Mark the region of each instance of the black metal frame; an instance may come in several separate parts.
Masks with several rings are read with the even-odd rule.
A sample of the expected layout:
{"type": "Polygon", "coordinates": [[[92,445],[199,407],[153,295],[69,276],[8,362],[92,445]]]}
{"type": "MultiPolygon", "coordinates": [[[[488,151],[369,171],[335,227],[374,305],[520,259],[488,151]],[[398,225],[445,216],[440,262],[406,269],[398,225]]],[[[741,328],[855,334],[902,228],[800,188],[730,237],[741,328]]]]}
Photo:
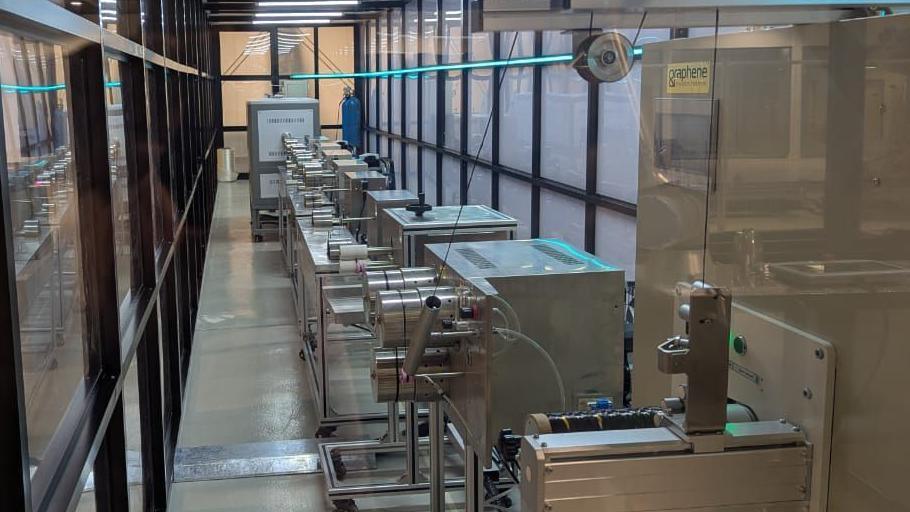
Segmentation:
{"type": "MultiPolygon", "coordinates": [[[[257,31],[270,33],[270,73],[266,75],[222,75],[220,63],[220,56],[215,62],[214,74],[217,78],[218,87],[216,91],[218,104],[221,105],[223,101],[221,86],[222,82],[243,81],[269,81],[273,92],[278,90],[281,80],[290,78],[292,74],[280,74],[278,51],[278,30],[284,28],[299,28],[295,26],[274,25],[267,28],[262,28],[252,25],[239,22],[232,25],[219,25],[211,27],[213,41],[211,44],[220,52],[219,33],[224,32],[250,32],[257,31]]],[[[320,28],[329,28],[348,27],[352,28],[356,39],[359,35],[358,25],[337,23],[329,26],[313,26],[313,33],[314,73],[319,73],[320,54],[319,35],[320,28]]],[[[244,132],[248,130],[248,126],[244,125],[222,126],[222,132],[244,132]]],[[[320,99],[320,80],[313,80],[315,86],[313,94],[316,99],[320,99]]],[[[341,129],[341,124],[330,124],[322,123],[322,129],[341,129]]],[[[359,55],[355,54],[355,72],[358,65],[357,59],[359,55]]],[[[216,111],[221,115],[221,108],[216,111]]]]}
{"type": "Polygon", "coordinates": [[[85,319],[85,372],[35,474],[30,477],[13,244],[4,141],[0,126],[0,227],[4,243],[0,258],[0,321],[3,331],[0,346],[0,414],[5,420],[1,441],[6,449],[0,469],[5,486],[0,498],[2,510],[43,511],[72,510],[79,500],[90,469],[94,469],[96,509],[104,512],[129,509],[123,400],[126,372],[135,364],[138,380],[143,481],[143,510],[166,511],[186,372],[190,352],[215,192],[214,144],[220,123],[211,101],[215,94],[213,50],[201,0],[118,0],[118,34],[98,27],[98,12],[82,16],[46,0],[0,0],[0,28],[36,40],[62,45],[69,52],[66,58],[71,144],[76,173],[85,319]],[[104,58],[120,61],[131,225],[132,301],[121,309],[113,273],[115,249],[108,153],[105,98],[104,58]],[[166,362],[163,382],[160,362],[166,362]]]}
{"type": "MultiPolygon", "coordinates": [[[[500,109],[501,99],[497,89],[492,90],[492,122],[487,144],[491,144],[491,160],[477,159],[477,166],[491,171],[491,207],[500,208],[500,177],[504,175],[531,184],[531,236],[540,236],[540,204],[541,190],[546,190],[582,201],[585,206],[584,237],[584,249],[593,253],[596,247],[596,221],[598,208],[605,208],[633,218],[637,215],[637,206],[633,203],[597,192],[599,85],[588,84],[588,113],[586,139],[587,145],[584,189],[546,178],[541,175],[542,99],[542,66],[533,67],[532,125],[532,151],[530,173],[500,164],[500,109]]],[[[461,70],[461,102],[462,112],[460,128],[461,142],[458,151],[445,146],[445,84],[446,72],[437,72],[437,88],[436,143],[424,141],[423,124],[423,100],[422,73],[417,88],[417,138],[406,136],[407,116],[406,86],[402,86],[401,134],[382,129],[375,123],[379,112],[369,114],[363,127],[366,137],[375,137],[377,148],[381,136],[385,138],[391,147],[392,140],[401,143],[402,177],[405,174],[408,146],[416,146],[418,153],[417,163],[418,191],[423,192],[423,151],[432,151],[436,154],[437,190],[437,202],[441,205],[443,194],[442,165],[444,156],[458,159],[460,167],[460,198],[462,205],[467,202],[467,181],[476,155],[469,153],[468,141],[469,127],[468,97],[470,89],[470,70],[461,70]]],[[[410,0],[417,3],[417,66],[423,66],[424,1],[410,0]]],[[[462,59],[467,61],[469,53],[466,41],[469,27],[467,11],[469,2],[462,0],[462,7],[465,13],[462,18],[462,59]]],[[[492,39],[494,60],[504,59],[503,45],[497,33],[492,39]]],[[[534,32],[534,56],[541,56],[543,48],[543,32],[534,32]]],[[[501,68],[493,68],[493,83],[497,85],[505,71],[501,68]]],[[[441,63],[441,36],[435,39],[435,53],[441,63]]],[[[443,12],[440,0],[423,0],[435,3],[439,12],[443,12]]],[[[377,23],[376,36],[377,48],[380,36],[377,23]]],[[[404,5],[400,11],[404,21],[404,5]]],[[[377,108],[384,108],[377,100],[377,108]]],[[[402,31],[407,31],[403,22],[402,31]]],[[[391,38],[391,29],[386,35],[391,38]]],[[[408,184],[403,182],[402,189],[408,184]]]]}

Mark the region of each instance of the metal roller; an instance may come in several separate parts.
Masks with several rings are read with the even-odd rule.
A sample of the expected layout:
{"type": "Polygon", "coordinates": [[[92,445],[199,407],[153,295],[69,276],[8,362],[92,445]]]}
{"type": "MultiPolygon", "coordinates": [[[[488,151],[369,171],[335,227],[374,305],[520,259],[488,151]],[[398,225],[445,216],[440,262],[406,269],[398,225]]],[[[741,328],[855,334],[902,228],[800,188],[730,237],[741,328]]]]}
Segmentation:
{"type": "MultiPolygon", "coordinates": [[[[444,325],[453,322],[457,319],[458,307],[458,299],[455,289],[451,287],[433,288],[424,288],[382,291],[376,293],[376,316],[375,329],[380,345],[384,348],[406,347],[413,330],[417,327],[424,301],[429,297],[435,294],[441,301],[440,311],[434,323],[433,330],[440,331],[445,329],[444,325]]],[[[430,344],[440,344],[437,339],[430,344]]]]}
{"type": "MultiPolygon", "coordinates": [[[[399,375],[400,369],[403,364],[406,354],[404,349],[396,350],[380,350],[374,354],[371,370],[371,377],[374,399],[379,403],[410,401],[431,401],[439,399],[439,394],[434,386],[428,380],[423,378],[413,379],[409,382],[405,383],[400,382],[399,375]]],[[[448,366],[448,356],[445,350],[430,350],[425,353],[421,365],[418,369],[417,374],[444,374],[449,371],[448,366]]],[[[448,385],[445,377],[440,375],[435,381],[444,391],[448,392],[448,385]]]]}
{"type": "Polygon", "coordinates": [[[369,323],[374,323],[376,294],[381,291],[396,290],[435,286],[437,282],[437,274],[434,268],[427,267],[417,267],[413,268],[392,269],[383,271],[367,272],[364,277],[363,286],[364,309],[369,323]]]}

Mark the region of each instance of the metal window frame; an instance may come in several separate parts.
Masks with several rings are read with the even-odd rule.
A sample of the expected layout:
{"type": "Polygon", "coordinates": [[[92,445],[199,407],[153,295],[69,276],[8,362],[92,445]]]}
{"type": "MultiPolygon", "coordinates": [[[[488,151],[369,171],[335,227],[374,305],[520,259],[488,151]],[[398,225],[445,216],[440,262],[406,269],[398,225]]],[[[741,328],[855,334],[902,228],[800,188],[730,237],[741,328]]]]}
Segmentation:
{"type": "MultiPolygon", "coordinates": [[[[254,81],[269,82],[273,93],[279,89],[281,79],[289,79],[293,73],[280,73],[277,33],[280,29],[289,28],[300,28],[293,25],[275,25],[263,28],[239,22],[235,24],[223,24],[212,26],[210,31],[212,36],[209,42],[216,53],[210,63],[218,87],[215,95],[218,106],[216,113],[220,116],[222,112],[223,96],[220,85],[225,82],[232,82],[254,81]],[[240,75],[222,75],[220,63],[220,46],[219,33],[224,32],[266,32],[270,34],[270,74],[240,75]]],[[[330,25],[313,27],[313,47],[314,73],[319,73],[320,57],[319,34],[321,28],[329,28],[348,27],[353,29],[355,53],[354,62],[355,71],[358,71],[360,50],[357,40],[361,26],[354,23],[338,23],[330,25]]],[[[218,147],[223,147],[223,132],[244,132],[248,131],[248,125],[227,125],[221,127],[218,147]]],[[[320,80],[314,80],[314,99],[320,99],[320,80]]],[[[323,124],[322,129],[341,129],[341,123],[336,124],[323,124]]],[[[357,84],[355,80],[355,89],[361,89],[357,84]]]]}
{"type": "MultiPolygon", "coordinates": [[[[497,90],[492,91],[492,124],[488,143],[492,145],[490,160],[477,159],[477,166],[491,171],[491,206],[498,209],[500,205],[500,179],[502,175],[523,181],[531,185],[531,237],[540,236],[540,203],[541,189],[582,201],[585,207],[584,228],[584,250],[593,253],[596,249],[596,220],[598,208],[604,208],[632,218],[637,216],[637,204],[597,192],[599,84],[588,84],[588,114],[586,134],[585,187],[580,188],[541,176],[542,100],[542,67],[536,65],[533,69],[532,116],[532,164],[530,173],[502,165],[500,159],[501,100],[497,90]]],[[[435,152],[437,167],[437,203],[441,204],[443,196],[442,163],[444,156],[459,160],[461,175],[459,192],[462,205],[467,203],[467,182],[475,157],[468,149],[469,116],[465,115],[469,104],[469,70],[461,70],[462,113],[460,126],[461,142],[458,151],[445,146],[444,110],[446,90],[443,73],[437,72],[437,88],[436,143],[429,143],[424,139],[423,120],[423,72],[419,73],[420,84],[417,88],[417,137],[406,136],[406,108],[402,109],[401,134],[381,129],[375,122],[379,112],[365,120],[364,132],[377,140],[381,137],[400,142],[403,163],[407,161],[407,151],[410,146],[416,146],[418,154],[417,162],[418,190],[423,193],[423,151],[435,152]]],[[[423,1],[410,0],[417,3],[418,21],[417,56],[419,66],[423,66],[423,36],[424,28],[423,1]]],[[[467,61],[469,50],[466,42],[469,26],[467,12],[469,2],[461,0],[465,13],[462,22],[462,58],[467,61]]],[[[534,35],[534,56],[543,56],[543,32],[537,31],[534,35]]],[[[492,40],[494,61],[503,58],[502,40],[494,36],[492,40]]],[[[434,39],[436,59],[441,62],[441,36],[434,39]]],[[[498,84],[504,71],[500,68],[493,68],[493,83],[498,84]]],[[[402,86],[402,106],[407,103],[406,88],[402,86]]],[[[434,0],[437,8],[441,13],[441,0],[434,0]]],[[[401,7],[403,13],[408,3],[401,7]]]]}
{"type": "MultiPolygon", "coordinates": [[[[178,317],[176,308],[158,308],[159,304],[197,303],[215,192],[213,144],[220,122],[208,105],[215,92],[212,53],[201,0],[121,0],[120,34],[98,26],[97,16],[87,19],[47,0],[0,0],[0,27],[33,40],[63,45],[68,51],[67,60],[72,145],[77,168],[76,179],[87,326],[85,340],[88,378],[81,381],[34,477],[30,478],[18,317],[7,174],[0,173],[3,250],[0,257],[0,324],[10,331],[11,342],[2,344],[0,363],[4,384],[0,393],[0,412],[4,413],[3,442],[10,451],[0,466],[7,487],[0,497],[0,509],[36,511],[72,510],[77,505],[90,469],[95,467],[95,500],[98,511],[127,510],[129,503],[122,399],[125,374],[135,361],[138,374],[144,510],[165,510],[185,376],[165,371],[166,381],[175,376],[180,385],[160,381],[159,351],[168,332],[158,332],[158,320],[172,326],[178,317]],[[125,142],[128,146],[129,188],[135,298],[123,312],[125,323],[109,312],[119,310],[115,283],[110,274],[114,256],[106,125],[96,121],[105,117],[103,64],[108,53],[121,61],[125,142]],[[164,115],[150,116],[146,98],[150,82],[165,105],[164,115]],[[157,245],[151,217],[160,217],[164,245],[157,245]],[[176,273],[186,274],[185,287],[177,290],[167,282],[176,273]],[[170,410],[170,425],[164,425],[162,410],[170,410]],[[162,385],[167,393],[161,401],[162,385]]],[[[177,350],[163,354],[170,370],[186,365],[177,350]]],[[[5,147],[0,143],[0,164],[5,167],[5,147]]],[[[192,336],[194,311],[187,331],[192,336]]]]}

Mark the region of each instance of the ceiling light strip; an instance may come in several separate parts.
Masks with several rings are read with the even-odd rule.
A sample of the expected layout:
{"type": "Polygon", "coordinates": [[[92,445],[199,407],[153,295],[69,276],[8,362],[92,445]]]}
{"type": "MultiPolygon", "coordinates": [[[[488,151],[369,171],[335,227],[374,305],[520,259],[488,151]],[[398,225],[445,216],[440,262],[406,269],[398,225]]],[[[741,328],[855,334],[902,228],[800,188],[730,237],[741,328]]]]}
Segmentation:
{"type": "Polygon", "coordinates": [[[341,12],[258,12],[254,14],[256,18],[264,17],[268,18],[273,17],[299,17],[303,18],[312,17],[325,17],[329,18],[334,17],[340,17],[344,14],[341,12]]]}
{"type": "Polygon", "coordinates": [[[331,23],[332,20],[328,18],[313,18],[309,19],[264,19],[254,19],[251,23],[255,25],[273,25],[277,24],[286,25],[299,25],[322,24],[326,24],[331,23]]]}
{"type": "Polygon", "coordinates": [[[261,1],[257,3],[258,7],[301,7],[324,6],[353,5],[359,5],[359,0],[311,0],[309,1],[261,1]]]}

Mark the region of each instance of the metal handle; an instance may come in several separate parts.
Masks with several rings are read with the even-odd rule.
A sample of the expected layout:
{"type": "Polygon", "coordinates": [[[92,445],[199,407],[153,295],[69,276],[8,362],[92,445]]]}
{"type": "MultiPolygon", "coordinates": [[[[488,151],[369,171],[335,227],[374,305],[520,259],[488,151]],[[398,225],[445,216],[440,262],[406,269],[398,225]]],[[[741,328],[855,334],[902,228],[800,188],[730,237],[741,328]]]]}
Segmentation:
{"type": "Polygon", "coordinates": [[[417,324],[409,339],[407,354],[401,369],[401,380],[405,382],[409,381],[411,376],[415,374],[420,364],[433,328],[436,324],[441,309],[442,301],[435,295],[431,295],[426,299],[417,324]]]}

